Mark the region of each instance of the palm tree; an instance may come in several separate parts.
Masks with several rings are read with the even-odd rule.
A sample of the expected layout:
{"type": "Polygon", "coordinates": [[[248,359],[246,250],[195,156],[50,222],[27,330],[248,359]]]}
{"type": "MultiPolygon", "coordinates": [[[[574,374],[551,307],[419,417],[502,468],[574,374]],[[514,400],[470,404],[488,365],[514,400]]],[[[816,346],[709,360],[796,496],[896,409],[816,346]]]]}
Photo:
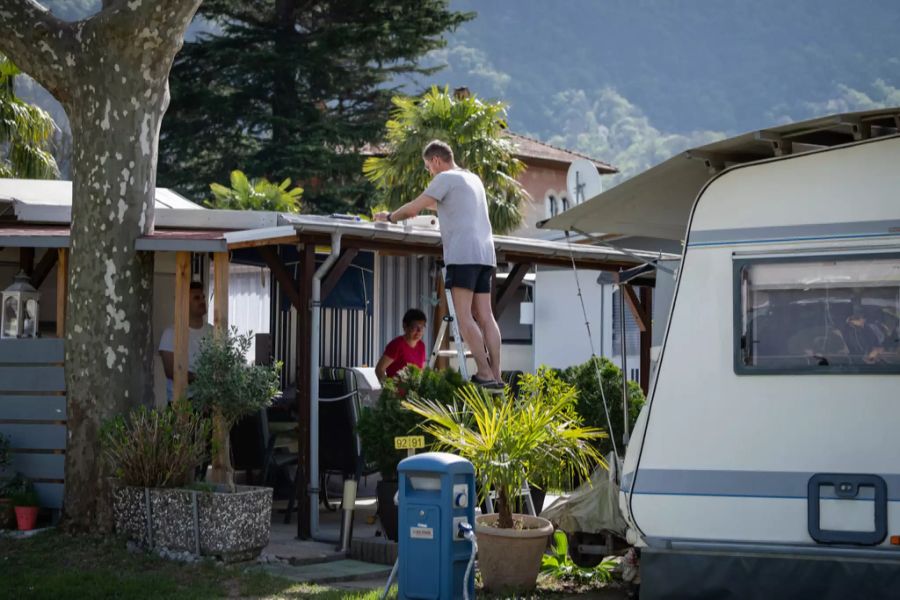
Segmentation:
{"type": "Polygon", "coordinates": [[[288,177],[279,184],[272,183],[265,178],[256,178],[249,180],[241,170],[233,170],[230,176],[230,188],[217,183],[209,184],[214,198],[205,200],[204,204],[213,208],[239,210],[259,210],[281,212],[300,212],[300,198],[304,189],[298,186],[290,189],[291,181],[288,177]]]}
{"type": "Polygon", "coordinates": [[[427,187],[430,177],[422,165],[421,151],[430,140],[439,139],[448,143],[454,151],[457,164],[477,174],[483,181],[488,198],[489,215],[495,233],[504,234],[516,229],[522,222],[521,205],[529,196],[515,178],[526,168],[515,156],[515,148],[501,133],[506,127],[506,105],[500,102],[483,102],[474,96],[466,94],[451,95],[447,89],[432,88],[419,98],[397,96],[392,99],[395,109],[386,125],[389,150],[387,156],[367,158],[362,171],[375,185],[387,206],[393,209],[416,197],[427,187]]]}
{"type": "Polygon", "coordinates": [[[17,67],[5,57],[0,54],[0,177],[9,177],[33,179],[44,179],[57,178],[59,174],[57,164],[49,150],[50,141],[57,127],[49,114],[40,108],[24,102],[15,95],[14,86],[14,78],[21,73],[17,67]]]}

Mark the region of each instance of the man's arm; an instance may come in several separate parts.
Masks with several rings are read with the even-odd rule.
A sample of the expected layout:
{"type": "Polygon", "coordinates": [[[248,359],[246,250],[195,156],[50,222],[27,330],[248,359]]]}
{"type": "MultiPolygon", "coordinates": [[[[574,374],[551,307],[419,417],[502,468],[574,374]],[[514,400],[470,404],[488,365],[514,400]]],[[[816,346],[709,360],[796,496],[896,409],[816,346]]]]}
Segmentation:
{"type": "Polygon", "coordinates": [[[160,350],[159,353],[163,366],[165,374],[167,379],[174,380],[174,353],[170,351],[160,350]]]}
{"type": "Polygon", "coordinates": [[[395,223],[402,220],[418,215],[422,210],[431,209],[435,209],[437,205],[437,200],[429,195],[421,194],[417,198],[390,212],[380,212],[375,214],[375,221],[387,221],[390,215],[390,221],[395,223]]]}

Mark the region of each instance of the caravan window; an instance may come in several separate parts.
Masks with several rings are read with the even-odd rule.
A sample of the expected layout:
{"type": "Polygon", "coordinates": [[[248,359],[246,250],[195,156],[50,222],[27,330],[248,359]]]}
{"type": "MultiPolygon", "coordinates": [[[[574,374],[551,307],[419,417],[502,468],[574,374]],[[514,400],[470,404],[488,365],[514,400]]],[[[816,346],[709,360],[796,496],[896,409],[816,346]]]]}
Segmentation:
{"type": "Polygon", "coordinates": [[[849,257],[743,260],[735,261],[735,371],[739,373],[900,373],[900,256],[849,257]]]}

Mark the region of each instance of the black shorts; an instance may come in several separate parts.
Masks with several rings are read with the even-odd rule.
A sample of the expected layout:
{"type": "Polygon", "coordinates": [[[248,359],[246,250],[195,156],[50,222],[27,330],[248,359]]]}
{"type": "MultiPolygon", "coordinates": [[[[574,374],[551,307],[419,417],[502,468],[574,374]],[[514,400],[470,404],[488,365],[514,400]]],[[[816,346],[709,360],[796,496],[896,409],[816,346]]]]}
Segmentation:
{"type": "Polygon", "coordinates": [[[488,265],[468,264],[452,264],[446,266],[446,276],[445,287],[448,289],[455,287],[471,290],[475,293],[491,293],[492,281],[496,268],[488,265]]]}

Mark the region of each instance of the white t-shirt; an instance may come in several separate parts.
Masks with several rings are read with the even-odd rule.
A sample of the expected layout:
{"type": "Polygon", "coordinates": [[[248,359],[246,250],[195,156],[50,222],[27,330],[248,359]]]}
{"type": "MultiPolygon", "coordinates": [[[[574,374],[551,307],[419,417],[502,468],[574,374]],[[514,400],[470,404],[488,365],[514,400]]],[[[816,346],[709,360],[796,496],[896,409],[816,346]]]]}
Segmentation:
{"type": "MultiPolygon", "coordinates": [[[[200,344],[201,340],[213,332],[213,327],[208,323],[204,323],[201,327],[196,329],[189,327],[188,355],[188,368],[189,372],[193,372],[197,355],[199,354],[200,344]]],[[[164,330],[161,337],[158,350],[163,351],[174,352],[174,329],[170,326],[164,330]]],[[[172,379],[167,378],[167,399],[171,401],[173,394],[173,383],[172,379]]]]}

